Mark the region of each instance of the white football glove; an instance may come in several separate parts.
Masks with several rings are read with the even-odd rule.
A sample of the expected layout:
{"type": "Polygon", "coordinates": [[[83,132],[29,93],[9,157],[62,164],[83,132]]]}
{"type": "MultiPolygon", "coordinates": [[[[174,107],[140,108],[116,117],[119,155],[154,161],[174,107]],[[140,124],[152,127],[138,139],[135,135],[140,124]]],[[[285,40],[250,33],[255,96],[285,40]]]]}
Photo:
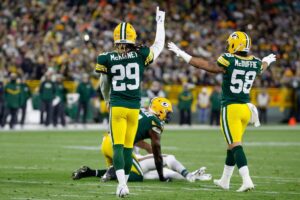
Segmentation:
{"type": "Polygon", "coordinates": [[[159,23],[164,23],[165,17],[165,12],[160,10],[159,11],[159,7],[157,7],[156,12],[156,22],[159,23]]]}
{"type": "Polygon", "coordinates": [[[268,65],[269,66],[272,62],[276,61],[276,55],[275,54],[271,54],[267,56],[262,59],[262,62],[266,62],[268,65]]]}
{"type": "Polygon", "coordinates": [[[174,52],[177,56],[182,58],[188,63],[189,63],[192,57],[193,56],[191,56],[184,51],[177,47],[173,42],[169,42],[168,45],[169,50],[174,52]]]}

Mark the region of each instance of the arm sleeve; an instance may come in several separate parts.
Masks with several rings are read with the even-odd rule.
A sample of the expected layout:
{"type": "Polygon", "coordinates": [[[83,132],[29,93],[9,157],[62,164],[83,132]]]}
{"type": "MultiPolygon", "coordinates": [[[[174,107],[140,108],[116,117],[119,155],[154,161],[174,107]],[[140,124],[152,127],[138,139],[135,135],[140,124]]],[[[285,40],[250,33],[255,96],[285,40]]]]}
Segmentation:
{"type": "Polygon", "coordinates": [[[106,54],[100,54],[97,58],[97,63],[95,68],[95,72],[100,73],[102,73],[107,74],[108,70],[107,69],[107,59],[106,54]]]}
{"type": "Polygon", "coordinates": [[[156,60],[158,56],[159,56],[162,51],[164,47],[165,41],[165,32],[164,23],[159,23],[157,24],[156,35],[155,40],[153,44],[150,48],[154,55],[153,58],[153,60],[156,60]]]}
{"type": "Polygon", "coordinates": [[[108,84],[108,79],[106,74],[101,74],[100,79],[100,89],[104,99],[107,102],[109,102],[110,94],[110,88],[111,90],[109,83],[108,84]]]}
{"type": "Polygon", "coordinates": [[[225,68],[229,66],[230,64],[230,63],[227,58],[226,58],[224,54],[222,55],[217,59],[217,63],[220,67],[224,67],[225,68]]]}
{"type": "Polygon", "coordinates": [[[163,127],[162,123],[155,120],[152,120],[151,125],[152,129],[156,134],[160,135],[163,131],[163,127]]]}

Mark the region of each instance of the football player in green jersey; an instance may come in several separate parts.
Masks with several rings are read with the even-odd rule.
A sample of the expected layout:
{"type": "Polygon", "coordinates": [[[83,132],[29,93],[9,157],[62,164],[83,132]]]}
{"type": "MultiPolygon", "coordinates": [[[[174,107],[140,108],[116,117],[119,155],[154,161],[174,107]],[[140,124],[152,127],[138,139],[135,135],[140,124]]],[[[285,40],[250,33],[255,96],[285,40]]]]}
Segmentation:
{"type": "Polygon", "coordinates": [[[165,16],[165,12],[161,11],[157,7],[156,16],[157,28],[155,42],[150,48],[136,45],[136,38],[137,36],[135,30],[131,24],[125,22],[118,25],[115,29],[113,34],[115,47],[114,51],[100,54],[97,58],[97,64],[95,68],[96,72],[101,73],[101,86],[111,88],[109,97],[110,115],[110,130],[112,137],[114,154],[113,155],[113,164],[116,171],[117,178],[119,183],[117,188],[116,195],[119,197],[123,197],[129,194],[129,190],[127,186],[127,182],[132,164],[131,156],[133,147],[134,140],[137,130],[141,96],[140,86],[143,76],[144,69],[157,58],[163,49],[165,40],[164,20],[165,16]]]}
{"type": "Polygon", "coordinates": [[[251,46],[251,39],[245,32],[237,31],[231,34],[227,41],[227,53],[222,54],[217,60],[217,63],[213,63],[201,58],[193,57],[180,49],[173,43],[168,44],[169,49],[185,60],[186,62],[195,67],[201,69],[214,73],[223,73],[221,112],[221,128],[227,143],[228,143],[227,153],[222,178],[214,181],[217,186],[229,190],[230,180],[235,166],[236,164],[243,181],[242,186],[236,191],[241,192],[250,190],[254,188],[254,185],[250,177],[245,154],[242,147],[242,137],[249,121],[259,124],[257,109],[250,101],[249,95],[251,88],[256,76],[265,71],[270,64],[276,60],[275,54],[271,54],[265,57],[261,60],[249,54],[251,46]]]}
{"type": "MultiPolygon", "coordinates": [[[[173,111],[171,103],[167,98],[157,97],[152,100],[148,110],[144,109],[140,109],[138,129],[135,140],[135,145],[146,150],[150,154],[143,156],[135,154],[137,153],[132,154],[133,163],[128,181],[143,181],[143,179],[158,179],[161,181],[168,181],[171,179],[184,179],[190,182],[194,182],[196,180],[210,180],[211,176],[210,174],[205,174],[205,166],[191,173],[172,155],[161,154],[161,137],[164,127],[164,123],[168,123],[170,116],[173,111]],[[151,145],[143,141],[146,139],[151,139],[151,145]]],[[[72,178],[76,180],[87,177],[100,177],[104,181],[112,180],[116,179],[115,172],[111,167],[113,154],[112,145],[112,140],[109,134],[105,134],[101,144],[101,151],[105,158],[107,169],[102,169],[94,170],[86,166],[84,166],[72,173],[72,178]]]]}

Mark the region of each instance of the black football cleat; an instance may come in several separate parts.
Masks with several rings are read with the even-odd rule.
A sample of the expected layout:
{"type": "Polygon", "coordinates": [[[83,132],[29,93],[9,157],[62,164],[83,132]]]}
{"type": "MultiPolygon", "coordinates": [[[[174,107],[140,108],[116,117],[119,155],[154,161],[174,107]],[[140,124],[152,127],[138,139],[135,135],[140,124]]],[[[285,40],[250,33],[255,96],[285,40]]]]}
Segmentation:
{"type": "Polygon", "coordinates": [[[92,170],[87,166],[82,166],[82,167],[72,173],[72,179],[74,180],[78,180],[82,178],[89,177],[91,173],[92,170]]]}

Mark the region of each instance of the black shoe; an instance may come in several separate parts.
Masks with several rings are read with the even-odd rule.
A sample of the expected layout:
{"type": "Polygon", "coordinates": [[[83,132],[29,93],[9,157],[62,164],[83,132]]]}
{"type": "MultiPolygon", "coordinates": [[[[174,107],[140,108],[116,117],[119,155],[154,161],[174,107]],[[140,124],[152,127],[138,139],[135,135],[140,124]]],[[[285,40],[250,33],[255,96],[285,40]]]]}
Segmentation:
{"type": "Polygon", "coordinates": [[[78,180],[85,177],[89,177],[89,173],[90,175],[92,170],[88,167],[86,166],[82,166],[82,167],[72,173],[72,179],[74,180],[78,180]]]}
{"type": "Polygon", "coordinates": [[[107,170],[105,174],[101,177],[101,181],[104,182],[106,182],[110,180],[115,180],[117,179],[115,170],[113,166],[110,166],[107,170]]]}

